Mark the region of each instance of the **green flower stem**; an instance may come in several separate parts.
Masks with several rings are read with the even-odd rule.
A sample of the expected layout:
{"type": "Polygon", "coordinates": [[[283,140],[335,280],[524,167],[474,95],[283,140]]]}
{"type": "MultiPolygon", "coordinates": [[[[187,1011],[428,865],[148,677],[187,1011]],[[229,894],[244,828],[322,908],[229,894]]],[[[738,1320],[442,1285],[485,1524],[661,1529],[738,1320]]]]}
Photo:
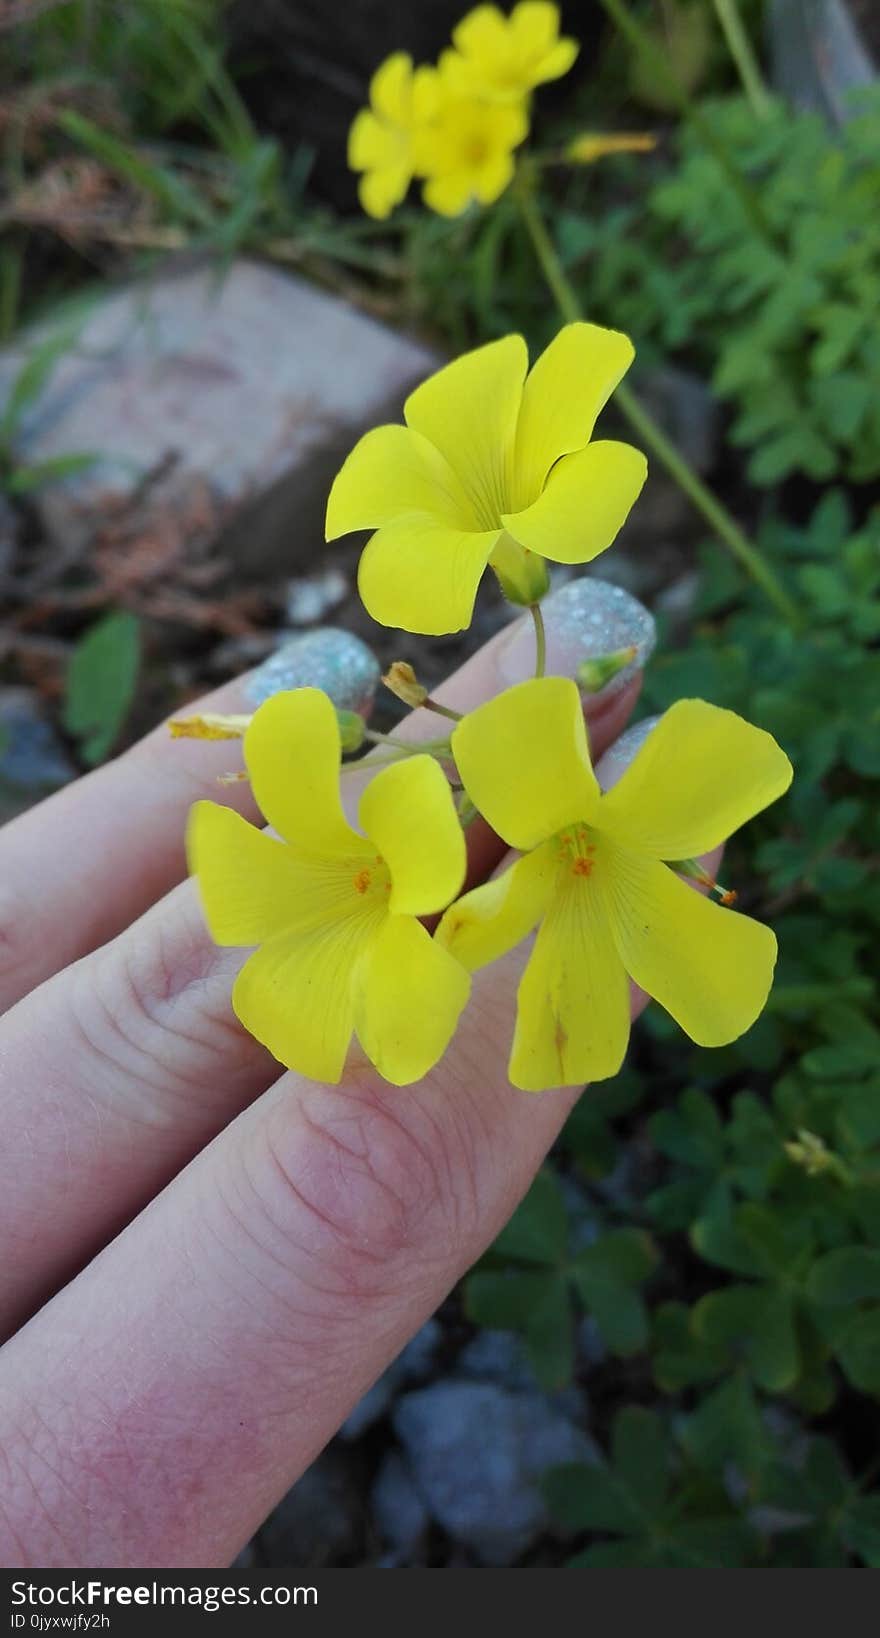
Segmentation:
{"type": "Polygon", "coordinates": [[[541,678],[545,675],[546,661],[546,634],[542,611],[538,602],[529,605],[535,629],[536,647],[535,678],[541,678]]]}
{"type": "Polygon", "coordinates": [[[385,734],[376,730],[365,729],[364,738],[370,743],[393,749],[407,755],[426,753],[431,754],[447,755],[450,751],[449,737],[414,742],[398,739],[393,735],[385,734]]]}
{"type": "Polygon", "coordinates": [[[681,114],[695,129],[704,145],[712,154],[738,198],[753,228],[771,249],[778,250],[776,238],[758,197],[732,160],[723,142],[719,140],[710,122],[694,102],[670,65],[664,52],[654,42],[649,32],[630,11],[625,0],[600,0],[606,13],[644,59],[681,114]]]}
{"type": "Polygon", "coordinates": [[[457,723],[463,720],[463,714],[436,701],[430,695],[422,701],[422,708],[442,716],[447,719],[457,723]]]}
{"type": "MultiPolygon", "coordinates": [[[[762,589],[769,600],[790,624],[800,626],[801,618],[798,609],[758,549],[749,539],[723,504],[702,480],[625,383],[616,388],[615,401],[633,429],[699,511],[744,570],[762,589]]],[[[516,185],[516,197],[539,262],[562,317],[568,322],[576,322],[584,318],[580,302],[562,266],[545,224],[527,176],[519,172],[516,185]]]]}
{"type": "Polygon", "coordinates": [[[770,100],[760,69],[747,32],[743,24],[737,0],[714,0],[714,7],[731,56],[735,63],[746,95],[756,119],[765,120],[770,112],[770,100]]]}

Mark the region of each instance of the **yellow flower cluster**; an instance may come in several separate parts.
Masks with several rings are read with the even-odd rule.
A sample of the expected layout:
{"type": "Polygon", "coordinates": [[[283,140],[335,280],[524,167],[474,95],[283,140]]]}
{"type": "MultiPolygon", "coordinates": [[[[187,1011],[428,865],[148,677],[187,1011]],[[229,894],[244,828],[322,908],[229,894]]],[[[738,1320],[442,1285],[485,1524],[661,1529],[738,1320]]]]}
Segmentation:
{"type": "Polygon", "coordinates": [[[529,133],[529,99],[536,86],[563,76],[573,64],[579,48],[575,40],[559,37],[559,8],[547,0],[520,0],[508,17],[492,4],[479,5],[453,30],[452,47],[443,52],[436,66],[415,67],[406,53],[394,53],[379,67],[370,84],[370,106],[357,114],[349,134],[348,159],[352,169],[360,173],[359,194],[364,211],[383,220],[405,196],[414,177],[423,180],[423,200],[434,211],[446,217],[457,217],[473,200],[487,206],[499,197],[514,177],[514,152],[529,133]]]}
{"type": "MultiPolygon", "coordinates": [[[[339,1081],[353,1040],[382,1076],[398,1086],[418,1082],[442,1057],[469,997],[472,973],[536,933],[519,987],[508,1078],[528,1092],[614,1075],[622,1064],[630,1028],[630,980],[659,1002],[697,1043],[729,1043],[755,1022],[772,981],[777,946],[771,930],[694,890],[691,880],[709,882],[698,860],[784,792],[793,770],[771,736],[703,700],[682,700],[665,714],[615,788],[603,793],[592,767],[578,688],[571,679],[544,676],[539,647],[535,679],[516,685],[456,721],[447,738],[414,747],[395,741],[362,793],[356,816],[344,808],[340,778],[343,749],[357,748],[369,730],[341,719],[326,694],[306,687],[270,698],[252,718],[201,716],[174,724],[177,735],[242,739],[247,775],[270,832],[211,801],[195,805],[187,846],[211,933],[218,943],[252,948],[233,989],[233,1006],[241,1022],[282,1063],[319,1081],[339,1081]],[[490,881],[467,892],[464,813],[479,813],[519,857],[490,881]],[[442,916],[433,937],[423,919],[442,916]]],[[[367,610],[379,623],[419,633],[446,634],[469,625],[480,580],[490,567],[510,601],[536,608],[549,585],[547,563],[587,563],[612,544],[647,475],[644,455],[625,443],[593,437],[595,422],[634,358],[629,337],[590,323],[566,324],[530,367],[523,337],[511,334],[462,356],[416,387],[404,406],[404,424],[376,427],[358,442],[333,482],[327,509],[327,537],[374,529],[361,558],[358,587],[367,610]]],[[[433,208],[453,215],[472,197],[488,200],[506,186],[533,87],[566,72],[578,48],[559,36],[558,8],[541,0],[521,0],[509,17],[484,4],[464,19],[436,69],[418,69],[401,53],[382,65],[350,140],[366,209],[384,216],[418,174],[433,208]]],[[[385,681],[406,702],[438,710],[409,666],[398,661],[385,681]]],[[[580,138],[580,157],[588,163],[602,138],[580,138]]]]}

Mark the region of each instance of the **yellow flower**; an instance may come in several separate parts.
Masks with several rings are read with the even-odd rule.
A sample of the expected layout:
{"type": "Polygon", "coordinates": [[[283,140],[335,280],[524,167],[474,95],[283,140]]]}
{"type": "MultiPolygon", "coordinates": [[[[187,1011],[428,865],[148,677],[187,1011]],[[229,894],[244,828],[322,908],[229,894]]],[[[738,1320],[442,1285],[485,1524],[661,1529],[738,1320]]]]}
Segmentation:
{"type": "Polygon", "coordinates": [[[443,94],[435,117],[421,132],[416,147],[416,172],[427,179],[423,191],[424,204],[442,216],[453,217],[460,215],[473,200],[487,206],[499,198],[513,178],[515,167],[513,151],[528,134],[528,118],[523,106],[503,106],[473,98],[443,94]]]}
{"type": "Polygon", "coordinates": [[[452,33],[455,51],[444,53],[440,66],[459,90],[505,101],[515,101],[526,97],[536,86],[563,76],[572,67],[580,48],[574,39],[559,37],[559,7],[544,0],[522,0],[507,17],[495,5],[479,5],[461,21],[452,33]]]}
{"type": "Polygon", "coordinates": [[[511,335],[466,354],[425,381],[411,394],[404,407],[406,426],[388,425],[367,432],[350,454],[333,484],[327,508],[327,539],[358,529],[377,528],[360,559],[359,591],[369,613],[381,623],[431,635],[455,631],[469,625],[479,580],[490,563],[508,594],[529,602],[546,591],[546,560],[567,563],[589,562],[611,544],[639,493],[647,471],[643,454],[615,440],[589,442],[596,418],[632,361],[633,346],[625,335],[582,322],[564,326],[527,374],[527,348],[521,336],[511,335]]]}
{"type": "Polygon", "coordinates": [[[421,126],[434,113],[436,94],[436,72],[428,68],[413,69],[412,59],[405,53],[399,52],[389,57],[374,74],[370,86],[370,108],[359,111],[350,129],[348,145],[348,163],[352,170],[363,172],[359,185],[359,197],[364,210],[373,218],[384,219],[404,197],[414,174],[416,136],[421,126]]]}
{"type": "Polygon", "coordinates": [[[353,829],[344,817],[339,794],[340,738],[334,705],[320,690],[303,689],[276,695],[259,708],[246,732],[243,749],[256,801],[281,840],[249,824],[234,811],[206,800],[193,806],[187,838],[190,870],[196,874],[209,931],[219,945],[260,946],[244,965],[233,988],[233,1007],[242,1024],[282,1063],[313,1079],[338,1082],[353,1032],[380,1073],[397,1086],[419,1080],[443,1055],[470,989],[467,973],[415,918],[442,910],[460,889],[465,873],[465,846],[449,786],[436,760],[418,754],[379,771],[360,798],[359,819],[365,835],[353,829]]]}
{"type": "Polygon", "coordinates": [[[509,1073],[513,1085],[532,1091],[608,1077],[620,1070],[629,1036],[629,977],[668,1011],[695,1042],[708,1047],[729,1043],[751,1026],[765,1004],[775,963],[776,941],[771,929],[699,895],[665,864],[707,852],[788,789],[792,773],[790,762],[771,736],[728,711],[697,700],[681,700],[666,713],[618,784],[603,796],[592,770],[577,687],[568,679],[550,678],[519,684],[472,713],[452,733],[452,747],[461,777],[473,801],[499,835],[525,855],[501,876],[467,894],[447,911],[436,938],[472,971],[504,954],[541,923],[521,984],[509,1073]]]}

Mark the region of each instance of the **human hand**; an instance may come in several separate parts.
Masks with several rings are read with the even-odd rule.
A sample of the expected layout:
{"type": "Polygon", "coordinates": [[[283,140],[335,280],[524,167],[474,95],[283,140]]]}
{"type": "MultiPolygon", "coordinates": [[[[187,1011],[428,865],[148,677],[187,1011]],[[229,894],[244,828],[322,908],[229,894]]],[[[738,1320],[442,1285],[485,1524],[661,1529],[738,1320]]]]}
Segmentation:
{"type": "MultiPolygon", "coordinates": [[[[216,774],[230,766],[230,745],[173,744],[161,728],[132,750],[10,825],[0,835],[0,1085],[4,1138],[0,1164],[0,1229],[6,1251],[0,1279],[0,1447],[0,1559],[9,1566],[194,1567],[226,1564],[335,1431],[352,1406],[493,1238],[524,1193],[579,1093],[570,1089],[535,1098],[511,1088],[505,1073],[523,950],[481,973],[451,1050],[419,1087],[398,1091],[353,1057],[342,1085],[327,1088],[286,1073],[236,1024],[228,998],[242,952],[215,949],[204,927],[193,884],[184,881],[183,826],[192,800],[217,793],[216,774]]],[[[466,710],[530,671],[529,645],[507,630],[485,647],[438,693],[445,703],[466,710]]],[[[627,721],[639,688],[636,680],[587,704],[594,757],[607,753],[627,721]]],[[[477,824],[469,830],[470,878],[479,881],[500,862],[501,844],[477,824]]],[[[204,710],[241,709],[241,686],[235,683],[200,704],[204,710]]],[[[233,785],[229,802],[255,818],[247,786],[233,785]]],[[[416,736],[433,730],[417,712],[404,730],[416,736]]],[[[553,662],[553,603],[546,608],[553,662]]]]}

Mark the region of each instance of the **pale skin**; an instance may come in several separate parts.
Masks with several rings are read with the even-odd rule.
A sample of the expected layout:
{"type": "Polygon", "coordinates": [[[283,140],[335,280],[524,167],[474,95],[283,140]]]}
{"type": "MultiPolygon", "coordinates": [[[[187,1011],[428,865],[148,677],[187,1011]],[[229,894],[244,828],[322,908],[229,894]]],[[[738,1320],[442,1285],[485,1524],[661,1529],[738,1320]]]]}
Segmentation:
{"type": "MultiPolygon", "coordinates": [[[[448,1056],[417,1088],[388,1087],[354,1051],[342,1085],[328,1089],[285,1072],[238,1027],[228,1000],[244,952],[216,949],[207,937],[192,884],[184,881],[183,831],[188,808],[199,796],[225,800],[256,820],[247,785],[217,786],[216,775],[235,765],[236,746],[172,741],[163,727],[118,759],[0,830],[0,1338],[0,1560],[6,1567],[211,1567],[227,1565],[393,1357],[493,1239],[530,1184],[581,1089],[535,1096],[513,1090],[505,1074],[524,948],[475,977],[473,996],[448,1056]]],[[[463,711],[499,690],[495,638],[437,692],[446,704],[463,711]]],[[[593,756],[601,757],[625,726],[638,692],[637,682],[610,702],[587,705],[593,756]]],[[[481,880],[502,859],[501,845],[478,823],[469,832],[471,880],[481,880]]],[[[219,712],[243,709],[239,683],[194,706],[219,712]]],[[[420,711],[406,725],[413,737],[436,736],[438,719],[420,711]]]]}

